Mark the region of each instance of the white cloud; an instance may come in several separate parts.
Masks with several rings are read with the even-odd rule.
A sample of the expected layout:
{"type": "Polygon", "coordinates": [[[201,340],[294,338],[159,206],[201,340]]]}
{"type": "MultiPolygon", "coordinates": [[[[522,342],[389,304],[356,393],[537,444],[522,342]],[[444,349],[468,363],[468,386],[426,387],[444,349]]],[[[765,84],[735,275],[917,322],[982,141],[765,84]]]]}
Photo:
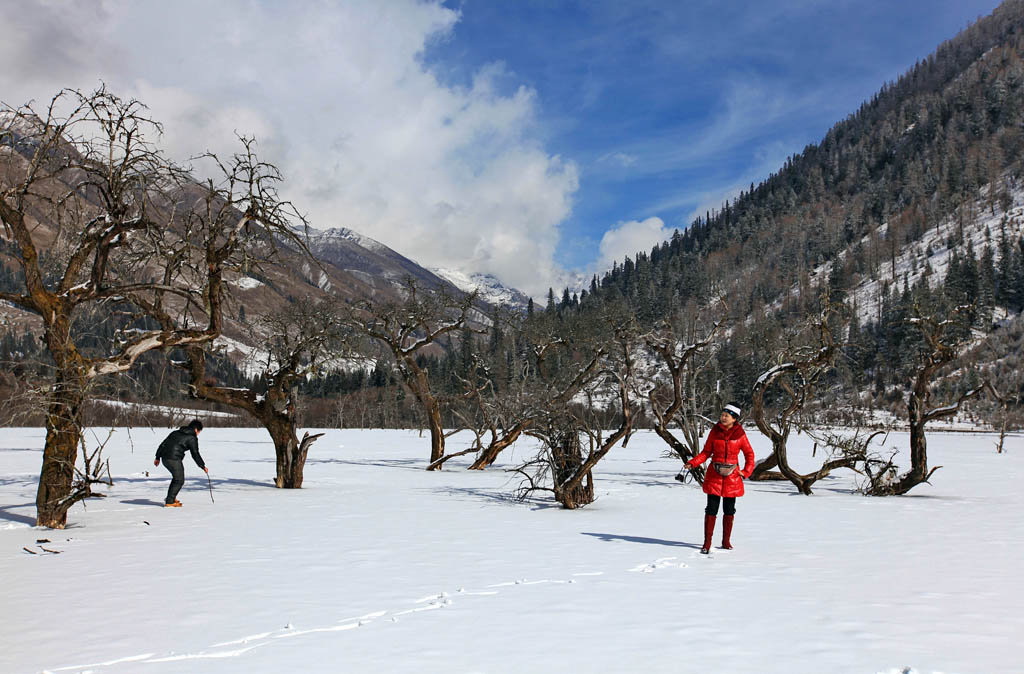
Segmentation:
{"type": "Polygon", "coordinates": [[[612,152],[599,157],[598,162],[611,162],[620,166],[627,168],[635,164],[638,160],[637,156],[622,152],[612,152]]]}
{"type": "Polygon", "coordinates": [[[655,244],[659,244],[671,237],[675,229],[666,227],[664,222],[659,217],[650,217],[641,221],[633,220],[618,223],[606,231],[601,240],[599,248],[600,256],[595,265],[595,273],[600,273],[611,268],[614,262],[622,262],[626,256],[632,257],[639,252],[649,252],[655,244]]]}
{"type": "Polygon", "coordinates": [[[242,1],[153,3],[107,0],[100,3],[26,3],[0,23],[0,99],[11,105],[46,100],[63,86],[91,89],[104,80],[116,94],[139,97],[165,125],[164,146],[179,160],[208,149],[224,154],[235,148],[235,132],[257,136],[263,157],[278,164],[285,176],[284,194],[306,212],[316,227],[346,226],[366,234],[427,265],[493,273],[504,281],[538,296],[565,274],[553,260],[561,222],[570,214],[579,176],[574,162],[546,153],[536,126],[536,97],[530,88],[507,92],[498,84],[509,80],[499,63],[481,67],[470,86],[446,86],[422,64],[421,55],[432,41],[446,39],[456,27],[459,14],[434,2],[412,0],[306,3],[251,3],[242,1]]]}

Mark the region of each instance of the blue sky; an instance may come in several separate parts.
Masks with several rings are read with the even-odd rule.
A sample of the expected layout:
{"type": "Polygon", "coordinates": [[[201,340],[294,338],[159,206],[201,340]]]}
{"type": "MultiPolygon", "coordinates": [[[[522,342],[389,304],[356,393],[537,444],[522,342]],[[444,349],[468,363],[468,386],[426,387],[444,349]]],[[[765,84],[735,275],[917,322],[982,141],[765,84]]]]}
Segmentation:
{"type": "Polygon", "coordinates": [[[502,81],[510,90],[525,85],[535,90],[545,149],[573,160],[579,166],[579,187],[555,257],[566,267],[580,268],[592,263],[604,230],[618,222],[660,217],[667,228],[687,226],[694,216],[776,170],[787,156],[822,138],[827,129],[938,46],[998,4],[990,0],[932,0],[920,3],[866,0],[735,2],[568,2],[467,0],[447,5],[459,9],[460,19],[449,39],[431,45],[426,60],[450,81],[465,84],[482,63],[501,62],[506,71],[502,81]]]}
{"type": "Polygon", "coordinates": [[[315,228],[345,226],[376,239],[427,266],[490,273],[538,298],[651,246],[776,169],[879,89],[997,4],[992,0],[941,0],[910,2],[871,0],[692,1],[330,0],[285,3],[279,0],[178,0],[168,3],[104,0],[96,2],[23,2],[0,23],[0,101],[16,106],[32,99],[45,101],[64,86],[90,90],[103,81],[118,95],[140,99],[164,125],[163,147],[180,161],[206,150],[226,154],[237,150],[236,132],[256,136],[262,157],[279,165],[285,178],[281,193],[304,211],[315,228]]]}

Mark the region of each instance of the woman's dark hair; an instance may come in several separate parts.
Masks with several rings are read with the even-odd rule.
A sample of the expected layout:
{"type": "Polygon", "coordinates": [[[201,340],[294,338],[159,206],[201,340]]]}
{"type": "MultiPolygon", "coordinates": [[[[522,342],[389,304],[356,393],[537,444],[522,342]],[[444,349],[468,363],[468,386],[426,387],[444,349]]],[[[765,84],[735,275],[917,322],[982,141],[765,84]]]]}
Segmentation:
{"type": "Polygon", "coordinates": [[[198,419],[194,419],[194,420],[190,422],[188,426],[193,429],[197,431],[201,431],[204,427],[202,422],[198,419]]]}

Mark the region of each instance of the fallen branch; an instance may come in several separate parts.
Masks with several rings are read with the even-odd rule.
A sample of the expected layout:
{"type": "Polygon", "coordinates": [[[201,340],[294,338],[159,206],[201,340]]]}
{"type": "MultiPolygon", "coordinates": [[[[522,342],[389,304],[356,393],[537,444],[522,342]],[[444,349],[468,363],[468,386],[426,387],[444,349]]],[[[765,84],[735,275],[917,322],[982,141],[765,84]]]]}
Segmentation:
{"type": "Polygon", "coordinates": [[[445,462],[452,458],[479,451],[475,445],[467,449],[459,452],[444,455],[428,465],[427,470],[430,471],[440,468],[445,462]]]}

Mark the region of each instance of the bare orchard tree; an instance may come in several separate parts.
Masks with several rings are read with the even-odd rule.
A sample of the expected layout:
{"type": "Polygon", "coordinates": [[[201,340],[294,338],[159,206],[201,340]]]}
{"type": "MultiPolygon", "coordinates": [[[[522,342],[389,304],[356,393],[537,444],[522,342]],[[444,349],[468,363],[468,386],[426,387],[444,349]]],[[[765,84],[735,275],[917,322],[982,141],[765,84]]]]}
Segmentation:
{"type": "Polygon", "coordinates": [[[583,400],[557,402],[557,397],[543,395],[544,406],[536,413],[532,427],[526,433],[542,442],[541,453],[515,470],[525,478],[519,496],[525,498],[537,491],[549,491],[565,509],[576,509],[594,501],[593,468],[617,444],[627,440],[633,426],[636,402],[639,398],[635,376],[635,352],[639,341],[632,323],[615,327],[613,337],[592,336],[587,347],[577,342],[568,367],[564,370],[562,390],[574,389],[582,392],[583,400]],[[604,431],[611,419],[618,424],[609,432],[604,431]],[[594,401],[608,398],[608,404],[603,406],[594,401]]]}
{"type": "Polygon", "coordinates": [[[480,388],[477,394],[464,397],[463,401],[476,408],[462,417],[476,419],[474,432],[479,439],[479,454],[469,469],[482,470],[493,464],[500,454],[553,410],[564,409],[598,374],[602,358],[593,356],[584,366],[567,369],[558,365],[563,356],[571,353],[571,339],[566,337],[564,325],[557,319],[542,315],[516,326],[515,333],[521,337],[521,348],[514,354],[513,365],[508,384],[502,391],[496,392],[493,385],[494,377],[490,376],[488,386],[480,388]]]}
{"type": "MultiPolygon", "coordinates": [[[[684,330],[665,321],[644,337],[647,347],[658,356],[660,361],[648,368],[644,374],[647,404],[654,418],[653,427],[656,433],[684,463],[701,452],[700,439],[703,434],[702,428],[714,424],[700,413],[696,385],[697,377],[707,361],[703,358],[723,320],[713,322],[701,335],[698,320],[690,320],[684,330]],[[670,429],[674,422],[682,435],[681,440],[670,429]]],[[[699,483],[703,483],[704,469],[699,467],[690,471],[699,483]]]]}
{"type": "Polygon", "coordinates": [[[246,411],[266,428],[274,443],[276,458],[275,486],[279,488],[301,488],[305,461],[310,447],[322,434],[304,434],[300,441],[297,434],[298,415],[297,410],[298,386],[308,376],[329,367],[338,365],[350,352],[340,330],[334,305],[330,300],[307,300],[291,303],[280,309],[251,320],[251,338],[258,346],[258,368],[266,385],[266,392],[243,388],[221,387],[208,378],[206,371],[207,350],[199,347],[188,348],[189,391],[194,397],[226,404],[246,411]]]}
{"type": "Polygon", "coordinates": [[[862,429],[856,428],[852,434],[829,431],[808,430],[808,434],[817,442],[828,448],[832,455],[841,457],[849,463],[848,467],[861,476],[857,490],[861,494],[871,494],[879,485],[891,483],[897,474],[897,470],[894,461],[897,452],[893,451],[886,458],[871,447],[876,437],[884,434],[882,445],[888,436],[888,430],[877,430],[866,434],[862,429]]]}
{"type": "Polygon", "coordinates": [[[907,403],[910,438],[911,468],[903,474],[890,480],[878,480],[869,491],[873,495],[904,495],[919,484],[927,482],[931,474],[943,466],[928,467],[925,427],[928,422],[955,415],[966,401],[979,395],[986,390],[998,401],[1004,400],[988,380],[962,394],[950,404],[937,407],[931,406],[931,385],[939,370],[956,359],[965,341],[965,335],[969,334],[964,317],[972,310],[971,306],[956,307],[948,317],[943,317],[934,312],[922,312],[920,307],[915,306],[916,315],[907,321],[916,327],[923,341],[907,403]]]}
{"type": "Polygon", "coordinates": [[[143,352],[209,342],[221,332],[222,273],[243,259],[255,240],[265,243],[271,233],[294,237],[287,223],[286,207],[267,186],[277,176],[264,165],[240,162],[233,179],[246,182],[246,191],[233,205],[232,216],[194,228],[195,193],[203,191],[152,144],[162,130],[137,100],[123,100],[102,88],[90,94],[65,89],[52,99],[46,109],[38,112],[31,106],[5,110],[0,120],[0,216],[9,250],[25,274],[23,291],[0,293],[2,299],[42,317],[44,345],[53,361],[52,383],[45,398],[47,432],[37,499],[37,525],[63,529],[73,500],[74,467],[82,433],[82,409],[93,383],[102,375],[127,372],[143,352]],[[77,340],[76,317],[115,305],[128,315],[116,340],[86,353],[77,340]],[[152,318],[172,318],[156,325],[152,318]]]}
{"type": "Polygon", "coordinates": [[[4,110],[0,119],[0,217],[9,252],[25,273],[24,291],[0,293],[0,298],[39,315],[43,322],[43,340],[53,363],[52,383],[46,395],[46,440],[36,502],[38,525],[64,528],[71,505],[75,465],[82,432],[82,407],[97,376],[128,371],[142,353],[150,350],[211,341],[219,332],[220,274],[243,251],[254,232],[281,229],[280,203],[269,203],[250,186],[245,209],[225,228],[198,240],[190,240],[183,221],[186,176],[153,145],[161,129],[138,100],[125,100],[101,88],[91,93],[63,89],[38,113],[32,106],[4,110]],[[91,307],[113,304],[130,308],[138,321],[104,352],[85,354],[76,340],[76,316],[91,307]],[[173,327],[146,325],[140,318],[151,309],[179,316],[173,327]]]}
{"type": "Polygon", "coordinates": [[[475,353],[472,359],[472,367],[466,377],[455,375],[462,389],[462,394],[450,396],[446,402],[450,413],[459,423],[458,427],[448,431],[447,437],[468,430],[474,437],[469,447],[461,451],[445,454],[434,463],[439,467],[451,458],[473,453],[478,455],[468,469],[481,470],[490,465],[502,451],[513,444],[529,426],[532,420],[524,413],[521,383],[500,393],[496,391],[495,378],[489,366],[475,353]]]}
{"type": "Polygon", "coordinates": [[[428,370],[417,361],[427,347],[438,342],[442,336],[469,329],[469,319],[477,296],[476,292],[456,297],[441,288],[434,290],[423,289],[411,278],[404,283],[404,297],[397,300],[377,301],[363,300],[350,307],[343,319],[347,327],[384,345],[391,353],[404,383],[413,394],[424,411],[431,435],[431,451],[427,470],[437,470],[442,465],[437,462],[445,455],[445,432],[442,425],[442,397],[432,390],[428,370]]]}
{"type": "Polygon", "coordinates": [[[779,479],[768,470],[777,466],[782,477],[792,482],[802,494],[809,495],[813,484],[839,467],[852,467],[854,463],[851,457],[839,454],[830,455],[820,468],[810,473],[802,474],[793,469],[789,463],[787,443],[795,421],[793,416],[803,408],[821,376],[832,367],[837,349],[832,331],[833,310],[826,300],[825,306],[812,327],[817,336],[816,343],[792,347],[779,357],[783,362],[764,372],[753,386],[751,415],[761,433],[771,440],[773,448],[772,456],[758,463],[750,479],[779,479]],[[768,400],[769,394],[779,400],[773,413],[769,411],[768,400]]]}
{"type": "Polygon", "coordinates": [[[470,470],[482,470],[490,466],[504,450],[513,445],[532,424],[534,420],[525,407],[525,388],[522,382],[517,382],[514,388],[499,392],[495,392],[493,380],[486,380],[474,389],[471,395],[464,399],[465,403],[475,409],[466,413],[455,411],[464,420],[465,426],[473,432],[475,439],[471,449],[475,449],[477,456],[469,467],[470,470]]]}
{"type": "MultiPolygon", "coordinates": [[[[998,454],[1005,452],[1005,440],[1007,436],[1007,429],[1009,421],[1008,411],[1010,399],[1004,397],[1000,406],[1000,412],[999,435],[998,440],[995,445],[998,454]]],[[[1020,397],[1019,394],[1013,400],[1015,406],[1020,406],[1020,397]]]]}

